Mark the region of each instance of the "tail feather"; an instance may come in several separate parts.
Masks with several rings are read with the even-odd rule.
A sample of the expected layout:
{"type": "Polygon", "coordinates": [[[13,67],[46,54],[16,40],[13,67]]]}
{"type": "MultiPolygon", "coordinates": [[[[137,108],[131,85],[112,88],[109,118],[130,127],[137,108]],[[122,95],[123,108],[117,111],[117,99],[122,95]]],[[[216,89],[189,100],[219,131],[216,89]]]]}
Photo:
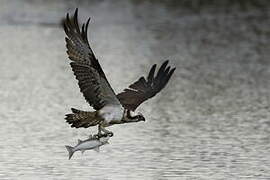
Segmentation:
{"type": "Polygon", "coordinates": [[[74,147],[68,146],[67,145],[65,146],[69,154],[69,160],[70,160],[74,153],[73,148],[74,147]]]}
{"type": "Polygon", "coordinates": [[[71,108],[71,112],[72,110],[73,114],[66,114],[66,116],[65,118],[67,123],[71,124],[71,127],[79,128],[82,127],[87,128],[91,126],[95,126],[95,125],[99,124],[100,120],[98,119],[96,115],[98,113],[94,112],[90,112],[78,110],[74,108],[71,108]]]}

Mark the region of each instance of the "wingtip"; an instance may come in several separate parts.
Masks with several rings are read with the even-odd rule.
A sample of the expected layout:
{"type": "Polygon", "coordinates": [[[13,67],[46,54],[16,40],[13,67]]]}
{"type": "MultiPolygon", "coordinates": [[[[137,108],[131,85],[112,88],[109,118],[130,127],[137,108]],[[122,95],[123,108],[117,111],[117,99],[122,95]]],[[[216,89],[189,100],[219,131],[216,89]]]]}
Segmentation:
{"type": "Polygon", "coordinates": [[[158,64],[154,64],[151,69],[155,69],[157,65],[158,64]]]}
{"type": "Polygon", "coordinates": [[[91,19],[91,17],[89,17],[85,25],[85,29],[86,35],[87,37],[87,32],[89,23],[91,19]]]}
{"type": "Polygon", "coordinates": [[[169,76],[170,78],[176,69],[176,67],[175,67],[169,71],[169,76]]]}
{"type": "Polygon", "coordinates": [[[147,78],[148,84],[152,84],[155,72],[157,64],[154,64],[151,68],[150,70],[147,78]]]}
{"type": "Polygon", "coordinates": [[[169,61],[170,60],[165,60],[167,61],[163,62],[159,69],[157,74],[156,77],[156,78],[160,78],[166,69],[167,65],[169,61]]]}
{"type": "Polygon", "coordinates": [[[86,23],[86,27],[87,27],[91,19],[91,17],[89,17],[86,23]]]}
{"type": "MultiPolygon", "coordinates": [[[[173,68],[170,66],[169,65],[166,69],[167,70],[168,69],[170,70],[168,71],[173,73],[175,71],[176,67],[173,67],[173,68]]],[[[162,65],[163,67],[163,65],[166,67],[170,60],[168,58],[162,65]],[[164,65],[165,63],[167,65],[164,65]]]]}
{"type": "Polygon", "coordinates": [[[164,63],[168,64],[169,63],[169,59],[165,60],[163,64],[166,64],[164,63]]]}
{"type": "Polygon", "coordinates": [[[69,13],[67,13],[66,16],[66,20],[69,21],[69,13]]]}
{"type": "Polygon", "coordinates": [[[165,69],[169,62],[169,60],[167,60],[161,65],[161,69],[163,67],[165,69]]]}
{"type": "Polygon", "coordinates": [[[74,17],[77,17],[78,15],[78,6],[75,10],[74,17]]]}
{"type": "Polygon", "coordinates": [[[170,70],[171,66],[169,66],[165,69],[164,74],[167,74],[170,70]]]}

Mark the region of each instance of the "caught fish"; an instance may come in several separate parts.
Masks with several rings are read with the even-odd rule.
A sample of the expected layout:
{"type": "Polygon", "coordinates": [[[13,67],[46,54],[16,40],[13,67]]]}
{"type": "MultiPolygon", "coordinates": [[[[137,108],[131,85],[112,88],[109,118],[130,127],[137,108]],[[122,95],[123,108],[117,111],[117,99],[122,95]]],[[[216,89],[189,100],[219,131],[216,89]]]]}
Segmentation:
{"type": "Polygon", "coordinates": [[[65,146],[69,154],[69,158],[70,160],[74,153],[74,152],[79,151],[83,152],[82,153],[86,150],[90,150],[92,149],[98,152],[99,152],[99,147],[103,145],[108,144],[109,136],[105,137],[102,137],[98,138],[91,135],[90,136],[88,139],[84,140],[82,140],[78,139],[78,144],[75,146],[74,147],[70,146],[65,146]]]}

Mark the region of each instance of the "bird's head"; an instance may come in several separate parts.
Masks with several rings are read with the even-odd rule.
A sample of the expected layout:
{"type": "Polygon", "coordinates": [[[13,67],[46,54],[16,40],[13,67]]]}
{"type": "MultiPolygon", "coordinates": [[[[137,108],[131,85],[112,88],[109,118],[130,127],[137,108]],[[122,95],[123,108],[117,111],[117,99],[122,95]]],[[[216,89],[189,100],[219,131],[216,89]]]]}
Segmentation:
{"type": "Polygon", "coordinates": [[[126,121],[130,122],[134,122],[145,121],[145,117],[141,114],[143,113],[138,112],[137,114],[129,110],[126,111],[126,116],[128,120],[126,121]]]}

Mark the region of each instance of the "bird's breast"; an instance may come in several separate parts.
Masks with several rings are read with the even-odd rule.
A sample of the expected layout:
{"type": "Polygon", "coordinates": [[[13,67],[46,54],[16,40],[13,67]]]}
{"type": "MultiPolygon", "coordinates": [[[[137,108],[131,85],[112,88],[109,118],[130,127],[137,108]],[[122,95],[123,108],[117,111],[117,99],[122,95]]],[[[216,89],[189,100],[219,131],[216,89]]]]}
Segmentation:
{"type": "Polygon", "coordinates": [[[116,122],[120,121],[119,122],[122,120],[124,112],[124,109],[120,106],[106,106],[101,109],[100,109],[98,113],[101,118],[103,119],[104,123],[104,125],[108,126],[112,124],[112,122],[118,123],[116,122]]]}

